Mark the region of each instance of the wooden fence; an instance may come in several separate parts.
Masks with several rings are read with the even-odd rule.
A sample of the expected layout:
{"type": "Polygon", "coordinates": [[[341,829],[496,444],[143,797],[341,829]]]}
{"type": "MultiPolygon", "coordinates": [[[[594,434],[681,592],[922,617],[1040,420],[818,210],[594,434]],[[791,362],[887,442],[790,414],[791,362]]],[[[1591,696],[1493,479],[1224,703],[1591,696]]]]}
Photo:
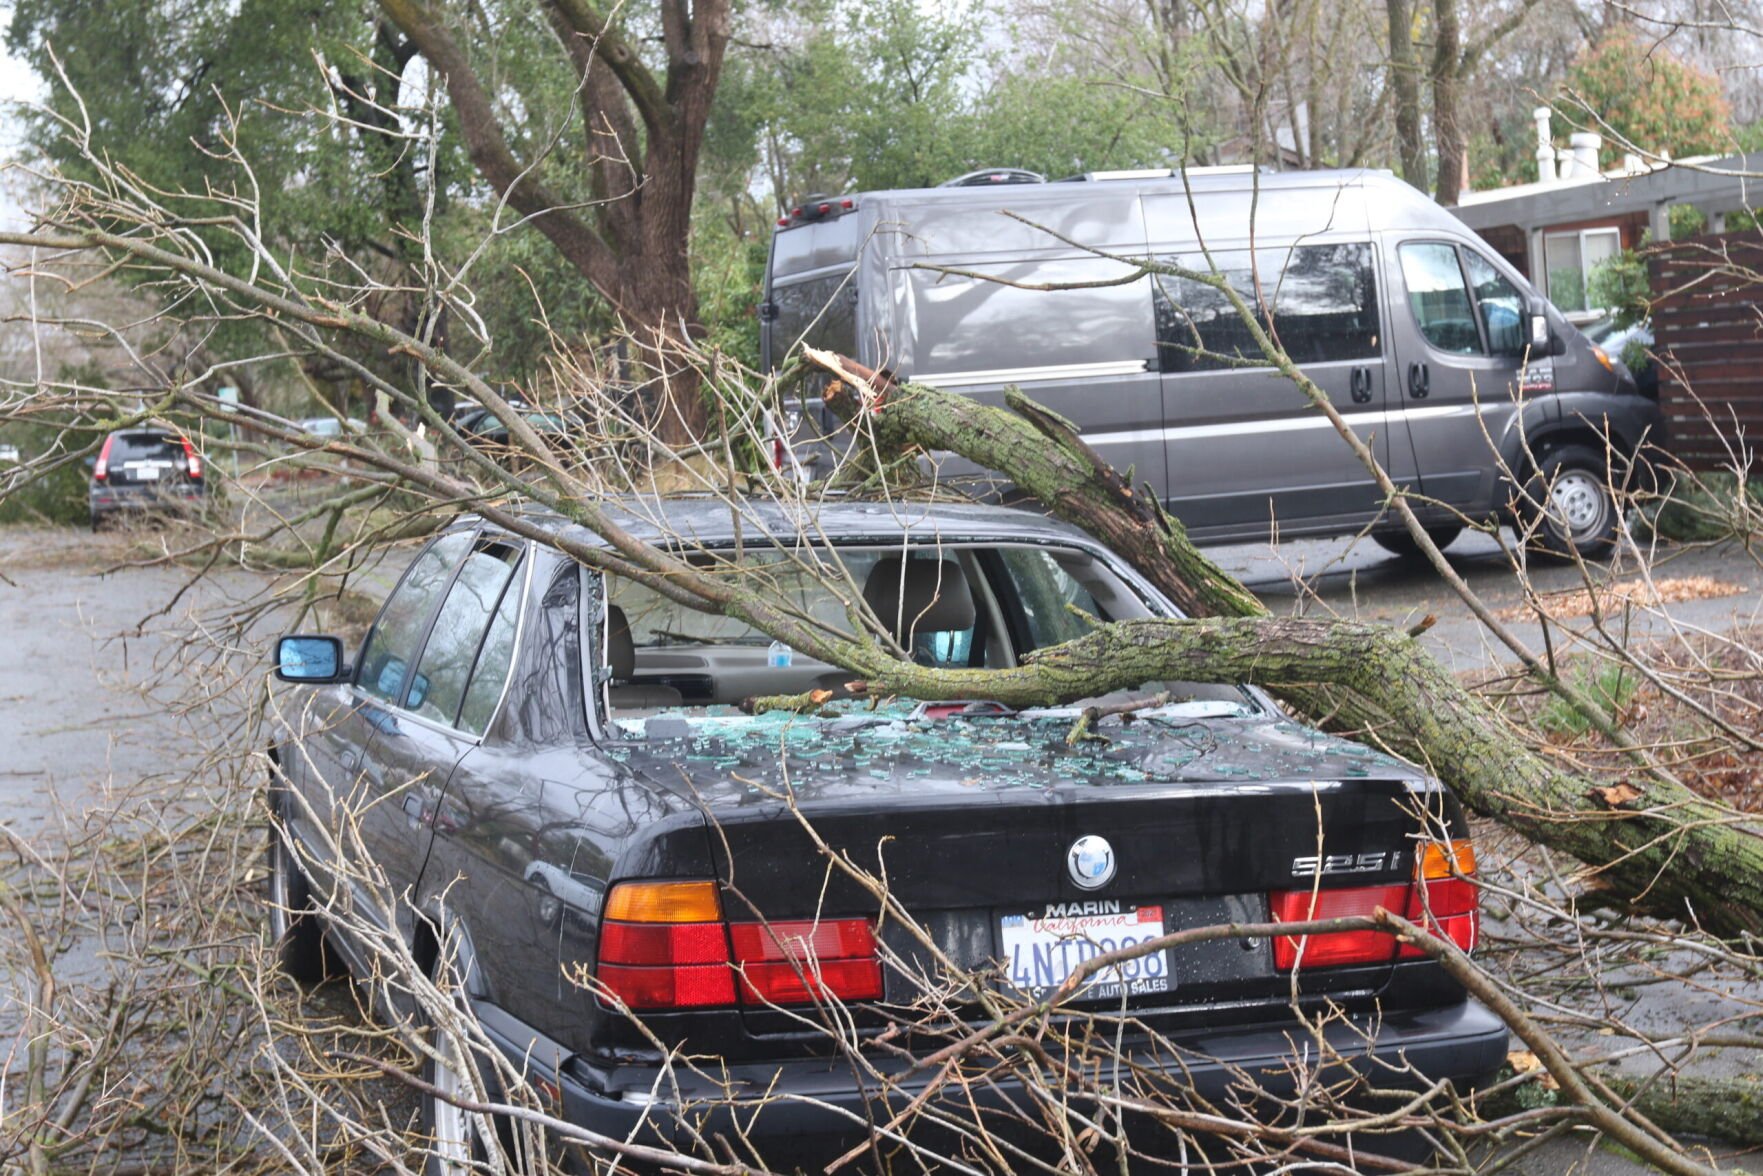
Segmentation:
{"type": "Polygon", "coordinates": [[[1654,352],[1660,365],[1660,402],[1667,416],[1670,450],[1692,470],[1714,470],[1732,466],[1735,452],[1742,457],[1763,438],[1763,232],[1700,236],[1673,243],[1650,256],[1649,281],[1653,296],[1654,352]]]}

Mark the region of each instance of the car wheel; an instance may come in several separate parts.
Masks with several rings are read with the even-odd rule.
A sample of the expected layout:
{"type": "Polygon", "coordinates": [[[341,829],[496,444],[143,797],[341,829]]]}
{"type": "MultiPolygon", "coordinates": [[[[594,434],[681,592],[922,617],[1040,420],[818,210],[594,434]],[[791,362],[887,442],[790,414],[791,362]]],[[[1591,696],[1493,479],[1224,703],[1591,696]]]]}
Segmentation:
{"type": "MultiPolygon", "coordinates": [[[[1388,552],[1402,559],[1419,559],[1423,557],[1420,547],[1406,530],[1374,531],[1371,536],[1374,542],[1388,552]]],[[[1454,541],[1464,530],[1461,524],[1444,524],[1424,527],[1428,536],[1441,551],[1454,541]]]]}
{"type": "MultiPolygon", "coordinates": [[[[422,1092],[420,1123],[429,1147],[424,1176],[469,1176],[494,1170],[517,1173],[549,1171],[545,1165],[525,1163],[515,1128],[503,1119],[459,1106],[458,1102],[499,1102],[502,1096],[494,1075],[476,1062],[472,1049],[454,1040],[425,1017],[421,1018],[428,1048],[423,1051],[423,1077],[426,1087],[422,1092]],[[474,1066],[478,1083],[469,1082],[464,1066],[474,1066]],[[491,1162],[492,1147],[501,1161],[499,1167],[491,1162]]],[[[463,987],[454,973],[450,978],[455,1000],[463,1002],[463,987]]]]}
{"type": "Polygon", "coordinates": [[[1609,485],[1608,464],[1604,453],[1584,446],[1566,446],[1548,453],[1526,487],[1520,509],[1534,525],[1535,541],[1545,553],[1565,558],[1577,552],[1580,557],[1597,561],[1607,557],[1614,547],[1620,508],[1609,485]]]}
{"type": "Polygon", "coordinates": [[[318,983],[330,974],[330,965],[322,918],[313,905],[310,884],[289,847],[285,833],[278,825],[271,824],[269,858],[269,918],[272,938],[277,947],[282,970],[299,983],[318,983]]]}
{"type": "Polygon", "coordinates": [[[90,512],[90,525],[92,533],[96,534],[103,528],[103,516],[95,510],[90,512]]]}

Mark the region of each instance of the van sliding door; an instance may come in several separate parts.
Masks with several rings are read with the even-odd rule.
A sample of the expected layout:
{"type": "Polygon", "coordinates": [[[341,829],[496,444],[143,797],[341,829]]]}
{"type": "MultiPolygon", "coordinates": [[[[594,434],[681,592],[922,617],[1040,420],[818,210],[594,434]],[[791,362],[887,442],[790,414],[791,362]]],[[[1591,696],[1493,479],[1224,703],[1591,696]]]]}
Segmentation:
{"type": "MultiPolygon", "coordinates": [[[[1060,250],[973,261],[967,258],[907,263],[893,269],[895,370],[917,381],[1002,406],[1006,387],[1016,385],[1032,400],[1069,420],[1113,467],[1161,495],[1166,490],[1160,385],[1145,277],[1115,285],[1135,267],[1092,255],[1060,250]],[[939,265],[962,269],[960,274],[930,267],[939,265]]],[[[983,479],[989,476],[969,462],[943,454],[938,467],[941,478],[983,479]]]]}
{"type": "MultiPolygon", "coordinates": [[[[1203,538],[1236,538],[1354,526],[1374,516],[1382,502],[1373,477],[1330,421],[1291,380],[1269,365],[1247,324],[1222,291],[1195,277],[1160,275],[1153,282],[1159,364],[1162,374],[1170,509],[1203,538]]],[[[1385,420],[1385,345],[1374,250],[1365,240],[1245,248],[1222,247],[1167,255],[1161,259],[1197,273],[1221,273],[1254,311],[1256,320],[1322,391],[1380,462],[1388,461],[1388,431],[1385,420]]]]}

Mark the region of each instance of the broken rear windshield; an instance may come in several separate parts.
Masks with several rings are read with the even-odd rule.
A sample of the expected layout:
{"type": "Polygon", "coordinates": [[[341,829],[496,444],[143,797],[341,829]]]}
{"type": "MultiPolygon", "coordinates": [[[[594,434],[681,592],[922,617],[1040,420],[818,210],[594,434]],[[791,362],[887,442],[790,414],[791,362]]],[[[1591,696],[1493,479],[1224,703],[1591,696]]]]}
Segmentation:
{"type": "MultiPolygon", "coordinates": [[[[740,559],[703,556],[696,561],[713,574],[739,578],[832,635],[854,636],[860,627],[923,666],[950,669],[1007,669],[1032,651],[1081,637],[1098,623],[1154,615],[1142,596],[1102,561],[1082,550],[1022,544],[991,543],[879,547],[861,546],[744,553],[740,559]]],[[[610,578],[605,646],[610,676],[605,700],[613,717],[639,720],[619,727],[637,735],[649,716],[731,717],[748,697],[836,690],[852,675],[776,641],[738,618],[694,611],[630,580],[610,578]]],[[[1167,695],[1163,705],[1196,708],[1194,715],[1256,711],[1254,699],[1240,687],[1178,682],[1153,682],[1106,698],[1110,702],[1167,695]]],[[[839,708],[864,709],[867,701],[839,708]]]]}

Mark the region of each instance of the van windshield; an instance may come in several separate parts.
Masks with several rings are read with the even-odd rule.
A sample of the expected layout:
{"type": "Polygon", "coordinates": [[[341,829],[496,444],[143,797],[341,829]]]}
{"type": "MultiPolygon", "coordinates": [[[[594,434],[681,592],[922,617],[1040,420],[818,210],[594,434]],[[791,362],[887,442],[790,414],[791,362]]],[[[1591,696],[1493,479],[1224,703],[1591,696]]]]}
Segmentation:
{"type": "MultiPolygon", "coordinates": [[[[755,553],[705,566],[715,575],[741,579],[830,635],[852,637],[862,627],[924,666],[947,669],[1005,669],[1018,665],[1027,653],[1083,636],[1101,622],[1153,615],[1143,599],[1100,560],[1083,551],[1014,544],[976,544],[755,553]]],[[[736,617],[694,611],[635,581],[611,578],[603,645],[609,677],[605,701],[612,716],[642,718],[660,713],[733,716],[745,699],[826,690],[839,694],[851,673],[784,645],[736,617]]],[[[1221,703],[1224,713],[1256,707],[1241,687],[1156,681],[1125,694],[1169,694],[1171,702],[1221,703]]]]}

